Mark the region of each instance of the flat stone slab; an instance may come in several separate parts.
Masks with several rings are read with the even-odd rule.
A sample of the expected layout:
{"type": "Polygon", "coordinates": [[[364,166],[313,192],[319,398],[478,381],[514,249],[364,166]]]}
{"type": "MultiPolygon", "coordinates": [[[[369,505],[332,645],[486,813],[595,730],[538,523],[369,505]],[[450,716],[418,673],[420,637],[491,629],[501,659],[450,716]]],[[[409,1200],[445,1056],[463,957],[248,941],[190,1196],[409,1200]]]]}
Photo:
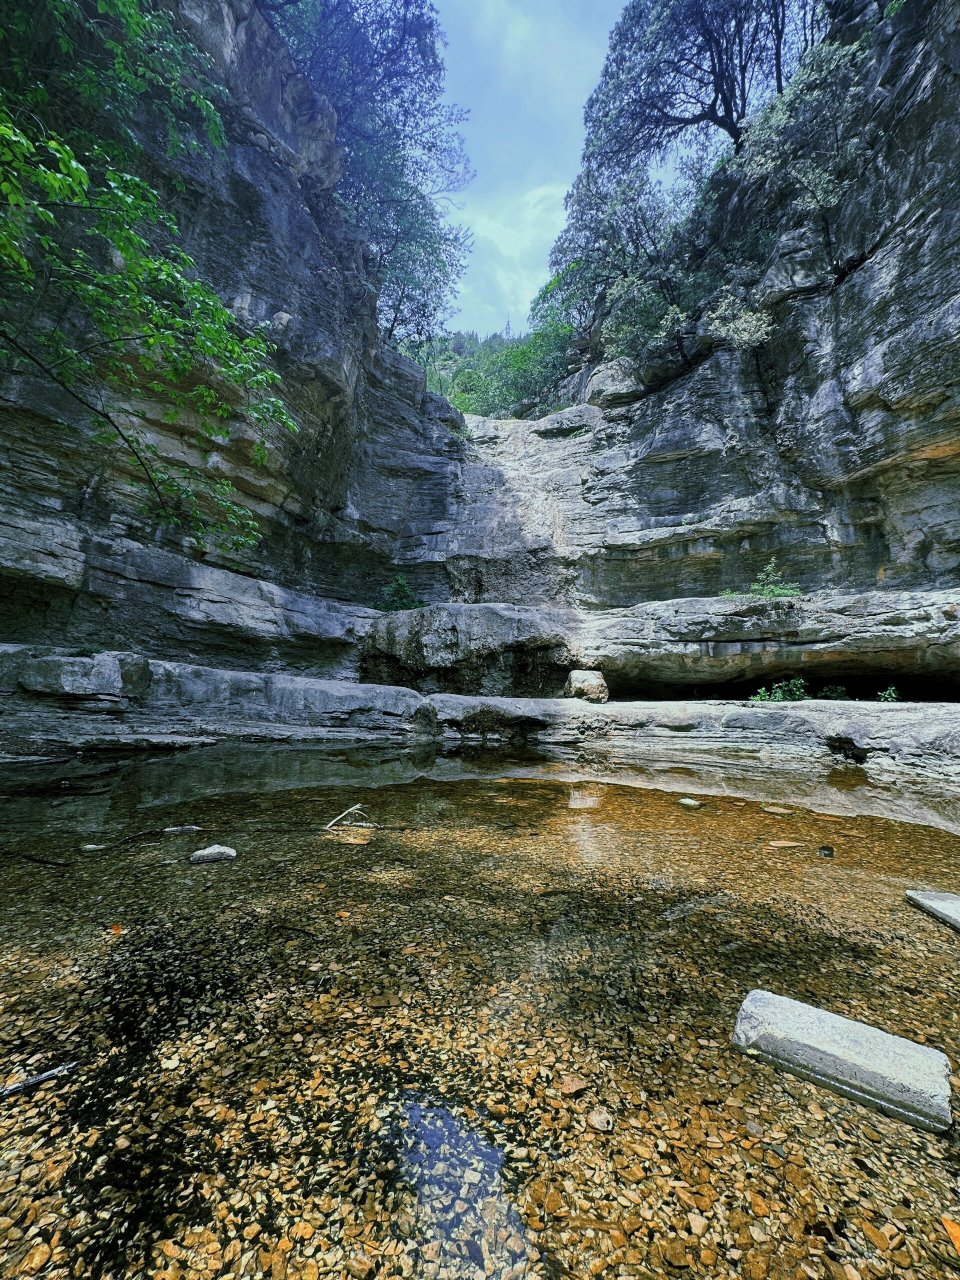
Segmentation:
{"type": "Polygon", "coordinates": [[[905,895],[908,902],[960,932],[960,895],[940,892],[909,890],[905,895]]]}
{"type": "Polygon", "coordinates": [[[198,850],[191,854],[190,859],[191,864],[204,864],[232,860],[237,857],[237,851],[231,847],[220,845],[213,845],[206,848],[198,850]]]}
{"type": "Polygon", "coordinates": [[[931,1132],[945,1132],[952,1123],[950,1089],[950,1062],[942,1052],[855,1021],[761,989],[750,992],[739,1011],[732,1042],[771,1064],[826,1087],[849,1098],[931,1132]]]}

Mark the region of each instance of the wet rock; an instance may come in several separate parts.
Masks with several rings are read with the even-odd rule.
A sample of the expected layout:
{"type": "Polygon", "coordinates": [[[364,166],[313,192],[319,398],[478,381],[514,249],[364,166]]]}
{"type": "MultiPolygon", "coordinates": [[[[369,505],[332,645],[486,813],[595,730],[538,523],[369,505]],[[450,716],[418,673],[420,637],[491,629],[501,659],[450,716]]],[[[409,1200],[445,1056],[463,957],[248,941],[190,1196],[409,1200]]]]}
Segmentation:
{"type": "Polygon", "coordinates": [[[614,1119],[610,1112],[604,1107],[596,1107],[587,1115],[587,1124],[593,1129],[598,1132],[607,1133],[613,1130],[615,1123],[614,1119]]]}
{"type": "Polygon", "coordinates": [[[832,859],[835,855],[835,850],[833,846],[829,845],[822,845],[818,850],[818,857],[822,859],[832,859]]]}
{"type": "Polygon", "coordinates": [[[609,691],[605,680],[601,672],[575,670],[570,673],[563,691],[565,697],[576,698],[592,703],[603,704],[609,701],[609,691]]]}
{"type": "Polygon", "coordinates": [[[576,1096],[585,1091],[589,1086],[589,1082],[581,1076],[574,1074],[563,1076],[559,1085],[559,1092],[565,1096],[576,1096]]]}
{"type": "Polygon", "coordinates": [[[905,895],[908,902],[960,932],[960,895],[938,892],[909,890],[905,895]]]}
{"type": "Polygon", "coordinates": [[[746,998],[738,1014],[732,1042],[765,1061],[930,1132],[945,1132],[952,1123],[950,1100],[950,1062],[942,1052],[815,1007],[762,990],[755,990],[746,998]]]}
{"type": "Polygon", "coordinates": [[[231,847],[223,845],[213,845],[191,853],[190,860],[191,864],[204,864],[232,860],[237,857],[237,851],[231,847]]]}

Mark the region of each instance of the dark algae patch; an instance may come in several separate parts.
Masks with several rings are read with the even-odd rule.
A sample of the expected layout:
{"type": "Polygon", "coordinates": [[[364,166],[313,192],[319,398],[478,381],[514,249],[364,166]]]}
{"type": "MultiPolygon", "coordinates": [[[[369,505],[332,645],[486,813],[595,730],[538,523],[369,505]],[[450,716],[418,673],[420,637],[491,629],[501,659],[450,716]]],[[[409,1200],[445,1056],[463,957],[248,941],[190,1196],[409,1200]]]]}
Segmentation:
{"type": "Polygon", "coordinates": [[[960,891],[960,837],[925,827],[826,814],[712,797],[690,811],[668,793],[546,781],[488,780],[198,799],[176,810],[120,811],[106,851],[80,854],[90,830],[46,829],[29,848],[60,867],[9,857],[0,918],[0,1085],[76,1060],[76,1072],[0,1102],[0,1273],[5,1277],[304,1277],[498,1277],[836,1277],[840,1280],[960,1275],[960,1260],[943,1222],[960,1219],[960,1154],[955,1137],[934,1138],[740,1056],[728,1043],[738,1005],[758,985],[938,1046],[960,1063],[960,951],[954,934],[904,905],[903,890],[920,882],[960,891]],[[216,841],[238,849],[235,863],[191,867],[189,852],[216,841]],[[361,800],[374,825],[323,830],[329,819],[361,800]],[[162,832],[191,823],[203,833],[162,832]]]}

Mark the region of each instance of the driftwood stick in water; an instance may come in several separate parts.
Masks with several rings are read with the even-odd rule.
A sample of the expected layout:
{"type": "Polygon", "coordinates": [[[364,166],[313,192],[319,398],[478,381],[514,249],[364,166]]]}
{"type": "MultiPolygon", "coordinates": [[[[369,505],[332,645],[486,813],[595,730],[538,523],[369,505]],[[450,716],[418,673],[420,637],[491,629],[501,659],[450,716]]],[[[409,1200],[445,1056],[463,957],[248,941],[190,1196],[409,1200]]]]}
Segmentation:
{"type": "Polygon", "coordinates": [[[361,804],[356,804],[339,815],[326,825],[323,830],[331,830],[344,818],[354,813],[361,812],[363,807],[361,804]]]}
{"type": "Polygon", "coordinates": [[[73,1072],[79,1063],[73,1062],[65,1064],[11,1085],[0,1088],[0,1100],[20,1093],[47,1082],[60,1076],[73,1072]]]}

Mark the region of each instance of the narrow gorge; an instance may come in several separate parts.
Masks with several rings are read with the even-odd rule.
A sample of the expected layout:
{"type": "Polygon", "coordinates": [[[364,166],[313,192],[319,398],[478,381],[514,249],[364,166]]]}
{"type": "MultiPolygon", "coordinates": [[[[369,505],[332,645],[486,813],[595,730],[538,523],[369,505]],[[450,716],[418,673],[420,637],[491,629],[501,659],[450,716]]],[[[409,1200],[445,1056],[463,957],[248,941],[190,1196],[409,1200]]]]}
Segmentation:
{"type": "MultiPolygon", "coordinates": [[[[237,556],[197,551],[143,519],[130,466],[92,443],[81,409],[24,379],[10,387],[1,417],[5,459],[2,516],[4,734],[29,744],[187,741],[193,736],[312,737],[343,733],[458,734],[472,721],[509,736],[555,720],[572,732],[573,708],[449,703],[435,696],[557,699],[572,669],[601,672],[615,703],[670,699],[743,698],[765,681],[802,675],[815,685],[897,686],[908,700],[953,700],[960,683],[959,320],[960,274],[956,119],[960,102],[957,12],[946,0],[877,24],[875,5],[841,7],[834,18],[846,40],[868,23],[876,30],[867,90],[856,115],[837,124],[868,139],[863,174],[837,214],[832,261],[811,224],[784,226],[761,281],[762,302],[776,326],[760,357],[700,338],[693,368],[641,367],[624,358],[584,369],[571,379],[576,403],[538,420],[466,419],[426,388],[422,369],[379,343],[362,244],[348,234],[333,198],[339,172],[335,124],[254,5],[237,2],[183,6],[182,15],[226,89],[228,144],[213,165],[170,165],[156,150],[157,181],[171,191],[187,249],[238,317],[268,324],[299,435],[275,441],[265,468],[253,462],[253,440],[239,432],[208,461],[254,511],[264,535],[255,549],[237,556]],[[769,601],[741,594],[773,556],[803,588],[800,598],[769,601]],[[426,607],[382,616],[380,592],[400,573],[426,607]]],[[[198,462],[210,445],[184,416],[141,398],[124,406],[164,457],[198,462]]],[[[927,721],[924,746],[955,756],[960,727],[951,706],[927,721]]],[[[841,738],[877,734],[876,711],[864,706],[829,717],[851,722],[841,738]]],[[[885,714],[892,741],[903,728],[910,754],[916,731],[907,708],[885,714]]],[[[714,727],[718,713],[691,708],[682,717],[714,727]]],[[[590,740],[604,716],[593,710],[577,731],[590,740]]],[[[636,724],[659,724],[662,710],[648,704],[636,724]]]]}
{"type": "MultiPolygon", "coordinates": [[[[39,11],[13,0],[0,51],[0,379],[0,1280],[946,1280],[960,1275],[960,610],[960,0],[471,0],[42,0],[39,11]],[[583,166],[526,335],[450,333],[441,298],[473,233],[453,224],[468,176],[458,102],[516,113],[515,135],[495,138],[500,169],[516,166],[522,128],[565,110],[560,55],[597,61],[609,49],[584,117],[583,166]],[[690,135],[660,101],[653,140],[617,113],[640,108],[673,23],[677,66],[707,78],[690,135]],[[490,51],[534,80],[537,114],[490,81],[490,51]],[[740,76],[713,88],[696,50],[720,30],[740,76]],[[602,164],[633,145],[643,159],[611,181],[602,164]],[[475,70],[471,83],[444,85],[444,57],[475,70]],[[361,200],[380,201],[378,235],[362,227],[361,200]],[[389,146],[413,134],[411,176],[389,146]],[[398,189],[427,228],[400,225],[398,189]],[[693,202],[669,213],[691,169],[693,202]],[[598,286],[586,251],[611,259],[598,286]]],[[[505,251],[478,217],[475,246],[503,291],[505,251]]]]}

